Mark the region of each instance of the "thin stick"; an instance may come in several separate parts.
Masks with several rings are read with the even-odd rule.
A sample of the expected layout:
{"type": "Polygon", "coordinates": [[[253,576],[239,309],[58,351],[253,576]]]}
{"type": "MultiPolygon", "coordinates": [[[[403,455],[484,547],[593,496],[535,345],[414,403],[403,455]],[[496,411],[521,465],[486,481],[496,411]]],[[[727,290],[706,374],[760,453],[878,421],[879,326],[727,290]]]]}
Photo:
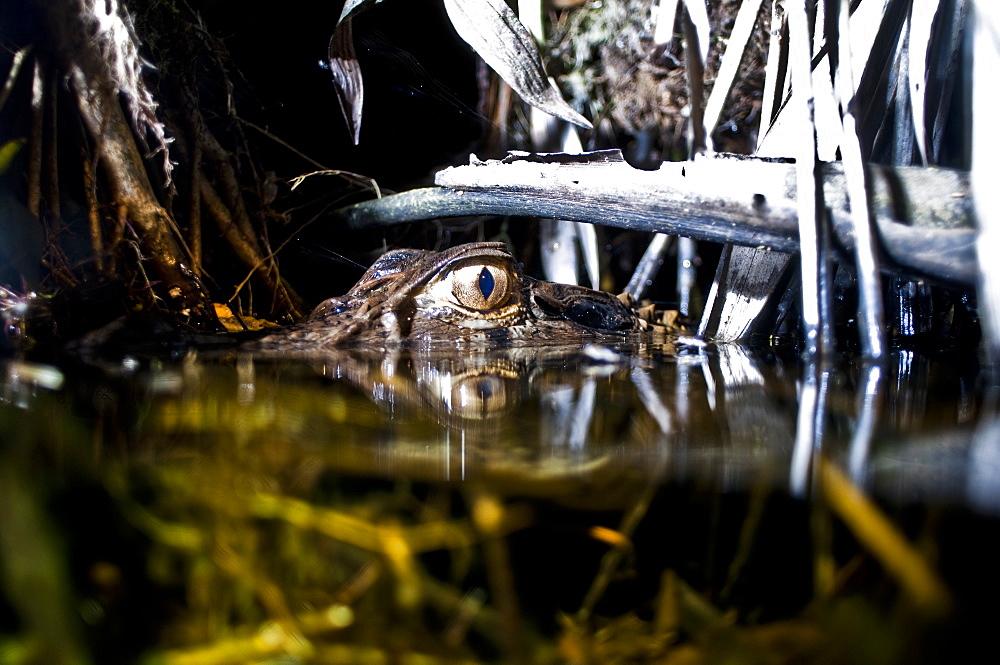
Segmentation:
{"type": "Polygon", "coordinates": [[[786,3],[789,24],[793,85],[796,89],[791,101],[799,130],[796,159],[796,175],[802,282],[802,314],[807,353],[814,356],[826,354],[832,347],[828,299],[829,295],[826,257],[823,251],[825,243],[819,202],[821,194],[817,187],[816,176],[817,169],[811,47],[806,0],[786,3]]]}
{"type": "Polygon", "coordinates": [[[33,74],[31,108],[31,123],[27,172],[27,206],[32,215],[40,218],[41,186],[41,171],[44,119],[44,77],[41,63],[36,59],[33,74]]]}
{"type": "Polygon", "coordinates": [[[47,86],[46,105],[49,117],[48,137],[48,148],[44,155],[46,175],[46,189],[47,207],[53,223],[58,226],[61,224],[61,213],[58,160],[58,125],[56,95],[57,87],[55,77],[51,76],[47,86]]]}
{"type": "MultiPolygon", "coordinates": [[[[375,179],[348,171],[336,169],[331,169],[303,153],[280,138],[255,124],[242,118],[238,118],[239,122],[253,129],[320,169],[316,172],[295,178],[293,182],[313,174],[340,175],[351,181],[364,186],[371,190],[377,197],[381,199],[382,193],[375,179]]],[[[293,184],[292,189],[296,188],[293,184]]]]}
{"type": "Polygon", "coordinates": [[[666,234],[658,233],[651,240],[624,291],[636,301],[641,300],[662,266],[661,256],[666,250],[672,237],[666,234]]]}
{"type": "MultiPolygon", "coordinates": [[[[235,224],[228,208],[208,182],[201,178],[201,196],[209,213],[233,250],[236,255],[243,263],[257,272],[273,295],[282,297],[287,305],[290,314],[297,318],[303,315],[304,306],[298,295],[288,287],[280,277],[272,271],[263,269],[263,265],[267,260],[262,255],[256,243],[249,241],[235,224]]],[[[230,303],[239,292],[238,290],[229,300],[230,303]]]]}
{"type": "MultiPolygon", "coordinates": [[[[581,605],[574,618],[577,623],[584,624],[589,620],[594,608],[604,593],[611,581],[613,576],[627,549],[621,546],[617,546],[606,552],[601,561],[599,571],[587,592],[581,605]]],[[[658,489],[658,484],[651,484],[643,490],[623,516],[618,532],[622,537],[622,544],[630,543],[633,533],[647,513],[650,504],[658,489]]]]}
{"type": "Polygon", "coordinates": [[[192,270],[198,275],[202,275],[202,252],[201,197],[202,175],[201,167],[202,155],[201,143],[195,137],[191,165],[191,175],[190,202],[188,220],[188,232],[189,252],[192,264],[192,270]]]}
{"type": "Polygon", "coordinates": [[[704,153],[708,144],[709,129],[705,127],[704,100],[704,83],[705,61],[708,50],[708,20],[704,4],[699,1],[690,3],[686,1],[683,22],[685,41],[684,51],[689,98],[690,114],[688,126],[689,146],[689,156],[704,153]]]}

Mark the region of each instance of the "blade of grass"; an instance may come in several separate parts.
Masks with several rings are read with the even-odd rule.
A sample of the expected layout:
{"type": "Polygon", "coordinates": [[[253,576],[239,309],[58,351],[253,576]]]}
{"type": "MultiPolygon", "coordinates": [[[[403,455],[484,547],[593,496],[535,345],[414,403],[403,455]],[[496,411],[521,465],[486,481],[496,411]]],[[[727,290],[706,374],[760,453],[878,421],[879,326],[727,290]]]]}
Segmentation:
{"type": "Polygon", "coordinates": [[[782,6],[775,0],[772,6],[772,15],[770,23],[770,34],[768,55],[765,67],[765,86],[762,103],[762,114],[757,149],[761,148],[772,124],[775,120],[780,109],[788,86],[788,33],[787,14],[782,6]]]}
{"type": "Polygon", "coordinates": [[[662,0],[654,10],[654,14],[655,26],[653,38],[655,44],[659,46],[665,50],[669,49],[673,39],[673,30],[676,17],[679,0],[662,0]]]}
{"type": "Polygon", "coordinates": [[[911,113],[918,152],[923,165],[929,162],[926,142],[926,124],[925,115],[927,71],[927,57],[930,49],[932,28],[941,0],[914,0],[910,9],[909,28],[909,77],[911,113]]]}
{"type": "Polygon", "coordinates": [[[689,95],[690,116],[689,121],[689,158],[704,153],[708,146],[709,129],[705,125],[704,102],[704,77],[710,38],[710,29],[705,2],[701,0],[685,0],[686,15],[684,19],[685,49],[685,62],[689,95]]]}
{"type": "Polygon", "coordinates": [[[947,610],[951,602],[950,595],[942,580],[929,564],[924,556],[909,543],[904,535],[864,493],[854,485],[829,461],[822,458],[819,462],[819,473],[823,497],[833,511],[847,526],[862,545],[868,549],[890,575],[894,577],[903,591],[913,602],[918,609],[929,614],[940,614],[947,610]]]}
{"type": "Polygon", "coordinates": [[[860,334],[863,352],[867,358],[878,361],[884,355],[884,325],[881,293],[880,270],[872,228],[869,193],[854,110],[855,97],[852,62],[849,10],[849,0],[840,0],[837,29],[838,62],[835,88],[842,114],[842,129],[841,150],[843,158],[855,240],[855,255],[859,288],[859,306],[860,334]]]}
{"type": "Polygon", "coordinates": [[[929,163],[934,165],[941,164],[943,159],[948,159],[948,166],[968,167],[967,152],[957,149],[956,142],[947,143],[946,133],[948,129],[954,87],[963,80],[962,68],[963,46],[966,40],[964,34],[968,9],[968,0],[952,0],[940,13],[935,29],[935,37],[931,43],[932,54],[929,58],[927,90],[930,142],[929,151],[929,163]]]}
{"type": "Polygon", "coordinates": [[[889,100],[889,108],[895,112],[887,117],[882,131],[887,132],[885,144],[891,147],[891,163],[897,165],[909,165],[913,163],[916,152],[916,138],[913,131],[914,123],[911,111],[909,76],[910,63],[909,32],[909,21],[907,18],[894,58],[894,64],[889,76],[889,88],[887,94],[889,100]]]}
{"type": "Polygon", "coordinates": [[[751,35],[756,24],[756,17],[763,0],[743,0],[739,10],[722,59],[719,71],[706,105],[704,121],[708,137],[712,135],[718,123],[725,102],[734,82],[751,35]]]}
{"type": "Polygon", "coordinates": [[[871,159],[877,136],[885,120],[889,103],[889,96],[879,91],[886,89],[888,79],[894,70],[896,48],[906,20],[907,0],[890,0],[886,6],[863,73],[857,85],[856,98],[859,104],[855,111],[858,122],[862,148],[862,152],[866,159],[871,159]]]}

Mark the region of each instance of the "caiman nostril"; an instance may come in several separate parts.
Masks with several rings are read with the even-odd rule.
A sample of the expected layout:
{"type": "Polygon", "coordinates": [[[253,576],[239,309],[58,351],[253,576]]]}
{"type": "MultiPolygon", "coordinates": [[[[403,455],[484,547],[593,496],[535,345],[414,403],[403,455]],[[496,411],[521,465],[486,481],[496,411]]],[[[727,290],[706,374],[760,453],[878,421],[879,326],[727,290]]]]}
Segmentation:
{"type": "Polygon", "coordinates": [[[534,305],[542,314],[554,317],[561,317],[564,313],[564,306],[556,300],[547,297],[540,293],[533,293],[531,298],[534,305]]]}

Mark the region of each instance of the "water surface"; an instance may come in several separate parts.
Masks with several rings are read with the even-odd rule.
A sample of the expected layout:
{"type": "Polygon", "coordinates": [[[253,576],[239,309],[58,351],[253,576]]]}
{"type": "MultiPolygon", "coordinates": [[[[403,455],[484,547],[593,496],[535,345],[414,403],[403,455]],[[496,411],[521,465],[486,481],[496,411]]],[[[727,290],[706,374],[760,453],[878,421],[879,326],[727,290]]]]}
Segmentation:
{"type": "Polygon", "coordinates": [[[914,662],[975,655],[989,640],[984,628],[997,617],[985,595],[997,589],[997,442],[975,358],[898,349],[884,366],[868,366],[848,356],[827,367],[807,366],[793,348],[710,345],[679,339],[656,345],[603,345],[481,351],[347,349],[306,358],[192,351],[129,353],[56,367],[9,360],[4,384],[0,554],[5,562],[0,627],[9,654],[42,654],[35,662],[569,662],[655,661],[914,662]]]}

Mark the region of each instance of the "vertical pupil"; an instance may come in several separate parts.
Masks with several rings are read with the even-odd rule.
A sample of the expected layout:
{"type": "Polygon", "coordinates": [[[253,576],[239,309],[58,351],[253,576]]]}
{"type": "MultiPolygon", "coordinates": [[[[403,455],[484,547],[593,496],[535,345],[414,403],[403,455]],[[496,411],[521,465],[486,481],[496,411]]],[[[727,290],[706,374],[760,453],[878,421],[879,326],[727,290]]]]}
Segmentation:
{"type": "Polygon", "coordinates": [[[495,287],[495,279],[489,270],[484,267],[480,273],[478,280],[479,288],[484,298],[488,300],[493,292],[495,287]]]}

